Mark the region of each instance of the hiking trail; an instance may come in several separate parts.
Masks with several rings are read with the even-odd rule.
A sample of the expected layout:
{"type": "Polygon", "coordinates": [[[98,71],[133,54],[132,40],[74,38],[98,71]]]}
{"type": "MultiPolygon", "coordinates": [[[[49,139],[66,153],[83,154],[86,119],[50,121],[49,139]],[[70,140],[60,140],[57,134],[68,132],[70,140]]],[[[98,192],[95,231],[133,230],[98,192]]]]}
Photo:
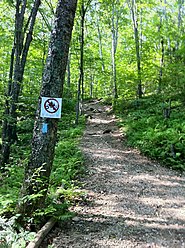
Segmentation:
{"type": "Polygon", "coordinates": [[[137,149],[130,148],[124,144],[124,133],[121,132],[116,124],[116,118],[112,112],[110,106],[105,106],[99,101],[94,101],[85,104],[85,111],[88,118],[86,129],[82,138],[80,145],[85,158],[85,166],[88,174],[82,180],[82,191],[86,192],[86,202],[73,207],[71,210],[76,212],[77,216],[56,230],[56,235],[52,243],[52,247],[59,248],[87,248],[115,248],[185,248],[185,176],[176,171],[163,167],[157,163],[152,161],[140,154],[137,149]]]}

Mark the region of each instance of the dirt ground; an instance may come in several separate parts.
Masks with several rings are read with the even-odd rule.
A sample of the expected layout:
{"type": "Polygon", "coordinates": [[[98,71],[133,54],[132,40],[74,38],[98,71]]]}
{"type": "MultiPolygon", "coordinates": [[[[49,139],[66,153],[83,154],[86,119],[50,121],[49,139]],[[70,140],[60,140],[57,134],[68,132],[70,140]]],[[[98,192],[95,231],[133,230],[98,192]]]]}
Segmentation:
{"type": "Polygon", "coordinates": [[[52,247],[59,248],[68,247],[83,248],[87,247],[92,248],[98,247],[107,248],[132,248],[136,247],[141,248],[185,248],[185,176],[176,171],[165,168],[141,155],[136,149],[128,148],[124,143],[124,136],[116,125],[116,119],[109,106],[103,106],[98,100],[85,105],[86,112],[88,119],[86,128],[81,143],[81,148],[84,155],[87,174],[82,183],[83,184],[82,191],[86,192],[86,203],[77,205],[71,209],[78,214],[70,222],[61,224],[61,227],[54,230],[55,236],[52,242],[52,247]]]}

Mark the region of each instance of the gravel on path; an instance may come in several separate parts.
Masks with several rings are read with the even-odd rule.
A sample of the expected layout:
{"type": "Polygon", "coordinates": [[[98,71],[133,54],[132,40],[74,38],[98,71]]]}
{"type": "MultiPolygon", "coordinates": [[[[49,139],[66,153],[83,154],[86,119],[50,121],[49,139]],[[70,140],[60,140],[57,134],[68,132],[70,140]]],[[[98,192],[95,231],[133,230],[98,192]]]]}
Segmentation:
{"type": "Polygon", "coordinates": [[[151,161],[147,158],[141,155],[138,150],[127,147],[124,143],[124,134],[121,132],[116,124],[116,119],[109,106],[105,106],[98,101],[94,101],[85,105],[86,114],[88,118],[86,129],[83,137],[81,141],[81,149],[84,155],[87,174],[83,180],[83,187],[81,190],[86,193],[86,204],[81,204],[74,206],[72,210],[76,212],[77,216],[60,228],[58,228],[57,234],[52,243],[52,247],[59,248],[83,248],[87,247],[92,248],[98,247],[107,248],[181,248],[185,248],[185,176],[176,171],[163,167],[157,163],[151,161]]]}

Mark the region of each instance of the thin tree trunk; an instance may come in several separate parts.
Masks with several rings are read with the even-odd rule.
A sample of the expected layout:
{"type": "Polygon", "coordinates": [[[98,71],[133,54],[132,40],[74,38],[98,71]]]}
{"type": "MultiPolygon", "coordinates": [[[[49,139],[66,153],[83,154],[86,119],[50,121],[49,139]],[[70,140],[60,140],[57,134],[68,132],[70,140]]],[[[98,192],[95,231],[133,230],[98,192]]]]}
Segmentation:
{"type": "MultiPolygon", "coordinates": [[[[39,99],[38,109],[33,132],[31,157],[28,164],[25,169],[25,176],[21,193],[20,202],[18,206],[18,210],[21,214],[30,216],[37,208],[43,207],[47,193],[54,155],[55,146],[57,137],[57,131],[58,119],[46,118],[40,117],[41,103],[41,99],[39,99]],[[48,129],[46,133],[42,132],[43,123],[47,124],[48,129]],[[36,196],[34,200],[32,200],[32,196],[36,196]]],[[[40,93],[40,97],[50,97],[55,98],[62,97],[64,80],[65,80],[65,73],[67,64],[69,48],[77,3],[77,0],[58,0],[53,31],[52,31],[48,54],[46,63],[43,75],[41,92],[40,93]]]]}
{"type": "MultiPolygon", "coordinates": [[[[160,46],[159,46],[161,50],[160,66],[159,75],[159,81],[158,86],[157,93],[160,94],[162,89],[163,74],[164,60],[165,51],[164,44],[164,38],[165,37],[161,36],[162,30],[161,32],[163,25],[163,15],[167,16],[166,15],[166,14],[164,10],[160,17],[160,22],[159,26],[158,31],[161,37],[160,38],[160,46]]],[[[161,4],[164,2],[161,0],[161,4]]],[[[165,1],[164,3],[166,3],[165,1]]]]}
{"type": "Polygon", "coordinates": [[[96,23],[98,34],[99,48],[99,54],[102,65],[102,72],[106,71],[105,70],[104,60],[103,55],[103,50],[102,41],[102,37],[100,29],[99,20],[96,9],[96,5],[95,8],[96,19],[96,23]]]}
{"type": "Polygon", "coordinates": [[[78,84],[77,95],[77,100],[76,111],[76,115],[75,124],[78,125],[80,112],[81,98],[81,75],[82,77],[81,73],[80,76],[78,80],[78,84]]]}
{"type": "Polygon", "coordinates": [[[184,0],[178,0],[178,27],[179,37],[176,43],[176,48],[178,51],[180,42],[180,38],[182,31],[182,10],[184,2],[184,0]]]}
{"type": "Polygon", "coordinates": [[[70,98],[71,92],[70,88],[71,86],[71,56],[70,52],[69,52],[67,64],[67,94],[70,98]]]}
{"type": "Polygon", "coordinates": [[[79,73],[78,85],[77,96],[76,114],[76,117],[75,124],[78,125],[79,117],[80,113],[81,103],[83,101],[84,93],[84,31],[85,13],[84,0],[82,0],[80,13],[81,17],[80,23],[81,23],[80,43],[80,56],[79,73]]]}
{"type": "Polygon", "coordinates": [[[161,41],[161,55],[160,64],[159,79],[158,89],[158,93],[161,93],[162,88],[163,74],[164,60],[164,53],[165,55],[164,51],[165,53],[164,46],[164,40],[162,36],[161,41]]]}
{"type": "Polygon", "coordinates": [[[88,1],[85,8],[84,0],[82,0],[80,13],[81,15],[81,26],[80,43],[80,59],[79,72],[80,70],[78,84],[77,96],[76,113],[76,117],[75,124],[78,125],[79,117],[80,113],[80,109],[82,109],[83,100],[84,96],[84,32],[85,16],[88,8],[92,0],[88,0],[88,1]]]}
{"type": "Polygon", "coordinates": [[[81,94],[82,100],[83,102],[84,94],[84,31],[85,17],[86,11],[85,13],[84,1],[82,0],[81,11],[81,35],[80,52],[80,72],[81,84],[82,90],[81,94]]]}
{"type": "Polygon", "coordinates": [[[140,50],[140,46],[139,33],[138,28],[137,11],[137,5],[136,0],[131,0],[131,4],[128,0],[129,7],[131,11],[132,18],[134,30],[135,45],[136,51],[137,70],[137,79],[138,83],[137,88],[137,94],[139,98],[141,98],[143,93],[142,90],[141,72],[141,63],[140,50]]]}
{"type": "Polygon", "coordinates": [[[118,1],[115,2],[117,3],[113,2],[112,5],[112,13],[111,24],[112,42],[112,47],[111,51],[112,55],[111,54],[112,60],[112,75],[113,93],[113,105],[117,104],[116,103],[116,99],[118,98],[117,86],[117,82],[116,65],[116,55],[118,39],[118,21],[119,17],[118,12],[116,8],[117,8],[116,4],[118,4],[118,1]]]}
{"type": "Polygon", "coordinates": [[[94,78],[94,74],[93,76],[92,72],[91,70],[90,81],[90,98],[93,98],[93,92],[94,78]]]}
{"type": "Polygon", "coordinates": [[[38,9],[41,3],[41,0],[35,0],[34,4],[27,22],[24,27],[24,17],[26,9],[27,1],[25,0],[23,1],[17,0],[16,3],[15,28],[14,43],[11,56],[10,70],[8,87],[6,100],[5,105],[5,111],[3,123],[2,142],[2,146],[1,159],[0,163],[2,168],[9,162],[10,150],[11,146],[17,139],[16,129],[17,117],[17,112],[16,114],[18,100],[23,79],[24,71],[27,57],[31,41],[32,41],[32,35],[38,9]]]}
{"type": "Polygon", "coordinates": [[[88,0],[86,4],[86,7],[84,1],[85,0],[82,0],[81,7],[81,29],[80,46],[80,70],[81,86],[81,95],[82,101],[83,103],[84,95],[84,33],[85,17],[86,13],[89,6],[92,0],[88,0]]]}

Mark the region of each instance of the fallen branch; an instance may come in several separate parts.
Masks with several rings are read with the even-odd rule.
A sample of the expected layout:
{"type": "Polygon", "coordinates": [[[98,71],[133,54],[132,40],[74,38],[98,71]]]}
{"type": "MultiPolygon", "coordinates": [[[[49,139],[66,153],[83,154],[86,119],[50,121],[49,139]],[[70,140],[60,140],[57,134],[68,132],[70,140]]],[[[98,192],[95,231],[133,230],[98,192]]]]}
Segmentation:
{"type": "Polygon", "coordinates": [[[51,218],[40,230],[36,235],[35,238],[35,240],[30,242],[26,248],[38,248],[41,243],[46,236],[52,228],[56,223],[56,220],[53,218],[51,218]]]}

